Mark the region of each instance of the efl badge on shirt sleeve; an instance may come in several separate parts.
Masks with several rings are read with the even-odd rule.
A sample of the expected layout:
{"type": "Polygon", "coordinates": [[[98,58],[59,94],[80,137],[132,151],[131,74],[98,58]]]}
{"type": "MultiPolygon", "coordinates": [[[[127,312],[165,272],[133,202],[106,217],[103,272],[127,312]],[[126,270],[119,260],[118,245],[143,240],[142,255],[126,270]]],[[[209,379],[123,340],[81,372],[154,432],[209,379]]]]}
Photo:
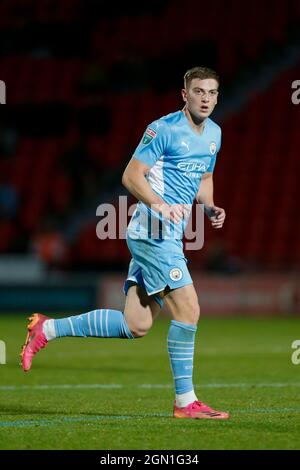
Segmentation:
{"type": "Polygon", "coordinates": [[[149,128],[147,128],[144,134],[142,142],[144,145],[148,145],[155,137],[156,139],[157,134],[153,129],[149,128]]]}

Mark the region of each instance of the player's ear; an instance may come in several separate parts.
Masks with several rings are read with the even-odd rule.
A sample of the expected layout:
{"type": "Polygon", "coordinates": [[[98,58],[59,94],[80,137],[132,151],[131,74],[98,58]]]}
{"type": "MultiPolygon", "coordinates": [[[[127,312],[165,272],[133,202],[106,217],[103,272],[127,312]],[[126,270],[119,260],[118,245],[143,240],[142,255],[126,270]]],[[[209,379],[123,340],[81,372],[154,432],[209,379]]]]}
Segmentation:
{"type": "Polygon", "coordinates": [[[220,90],[218,90],[216,98],[216,105],[218,103],[219,91],[220,90]]]}
{"type": "Polygon", "coordinates": [[[187,101],[187,94],[186,89],[182,89],[181,92],[184,103],[185,102],[187,101]]]}

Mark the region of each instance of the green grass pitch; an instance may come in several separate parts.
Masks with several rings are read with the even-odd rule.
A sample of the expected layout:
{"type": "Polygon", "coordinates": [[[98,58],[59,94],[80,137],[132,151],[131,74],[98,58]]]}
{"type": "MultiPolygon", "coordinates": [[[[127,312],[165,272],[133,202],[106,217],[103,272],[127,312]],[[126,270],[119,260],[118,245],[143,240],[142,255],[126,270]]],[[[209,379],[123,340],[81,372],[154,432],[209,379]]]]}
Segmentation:
{"type": "Polygon", "coordinates": [[[124,449],[156,450],[233,449],[300,449],[300,365],[293,365],[291,361],[293,340],[300,339],[300,318],[265,319],[229,318],[204,318],[200,320],[196,340],[194,379],[198,398],[217,409],[230,411],[231,419],[227,421],[203,420],[176,420],[171,417],[174,396],[172,379],[166,347],[166,339],[169,323],[168,319],[159,319],[145,338],[135,340],[67,338],[53,341],[35,357],[31,371],[25,374],[19,365],[20,347],[25,338],[26,315],[0,315],[0,339],[5,341],[7,349],[7,364],[0,366],[1,381],[0,386],[0,449],[96,449],[101,450],[124,449]]]}

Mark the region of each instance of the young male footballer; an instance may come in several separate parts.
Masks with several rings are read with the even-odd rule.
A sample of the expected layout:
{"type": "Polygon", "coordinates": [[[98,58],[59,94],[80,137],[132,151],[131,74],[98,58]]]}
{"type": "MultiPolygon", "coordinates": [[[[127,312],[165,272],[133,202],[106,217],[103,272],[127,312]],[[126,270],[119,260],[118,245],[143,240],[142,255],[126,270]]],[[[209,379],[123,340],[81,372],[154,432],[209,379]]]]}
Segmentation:
{"type": "Polygon", "coordinates": [[[221,229],[225,219],[225,210],[215,206],[213,196],[213,173],[221,142],[221,128],[209,118],[217,103],[219,83],[219,78],[215,71],[204,67],[195,67],[185,73],[182,97],[185,104],[183,109],[157,119],[148,126],[123,174],[122,183],[139,201],[127,229],[127,243],[132,256],[124,289],[126,296],[124,312],[105,308],[74,316],[55,320],[38,313],[31,316],[26,341],[21,354],[24,372],[30,369],[33,356],[51,340],[67,336],[136,339],[146,335],[165,302],[172,318],[167,338],[168,352],[175,385],[175,399],[173,413],[174,418],[209,419],[228,419],[229,413],[215,410],[198,400],[193,387],[193,364],[195,337],[200,311],[197,295],[184,256],[182,238],[187,222],[186,214],[195,199],[204,205],[205,212],[215,229],[221,229]]]}

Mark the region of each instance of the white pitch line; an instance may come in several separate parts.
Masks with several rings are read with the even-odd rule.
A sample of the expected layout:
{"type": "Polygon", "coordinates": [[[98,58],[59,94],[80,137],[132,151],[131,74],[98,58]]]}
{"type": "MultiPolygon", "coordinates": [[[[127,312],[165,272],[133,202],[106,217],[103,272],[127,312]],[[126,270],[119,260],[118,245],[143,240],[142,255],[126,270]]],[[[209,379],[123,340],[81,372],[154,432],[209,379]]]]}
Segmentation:
{"type": "Polygon", "coordinates": [[[0,386],[0,391],[5,390],[16,391],[21,390],[19,391],[28,390],[38,390],[61,389],[118,389],[123,388],[123,385],[117,384],[42,384],[40,385],[14,385],[0,386]]]}
{"type": "MultiPolygon", "coordinates": [[[[40,384],[38,385],[4,385],[0,386],[0,391],[14,391],[37,390],[64,389],[64,390],[91,389],[121,389],[130,387],[131,388],[154,389],[166,389],[173,388],[173,384],[141,384],[137,385],[129,384],[40,384]]],[[[195,385],[195,388],[215,388],[219,389],[224,388],[273,388],[296,387],[300,387],[300,382],[287,382],[285,383],[212,383],[195,385]]]]}
{"type": "MultiPolygon", "coordinates": [[[[0,421],[0,428],[22,428],[40,426],[52,427],[67,424],[69,425],[79,423],[83,424],[88,423],[92,423],[97,424],[97,422],[106,421],[118,421],[129,420],[133,421],[137,419],[158,418],[172,418],[171,413],[154,413],[156,414],[142,413],[144,414],[120,415],[100,415],[90,416],[70,417],[62,416],[59,418],[53,417],[50,419],[24,419],[12,421],[0,421]]],[[[242,409],[230,409],[231,417],[230,421],[234,420],[235,415],[240,414],[261,414],[270,413],[274,414],[279,413],[300,413],[300,408],[246,408],[242,409]]]]}

